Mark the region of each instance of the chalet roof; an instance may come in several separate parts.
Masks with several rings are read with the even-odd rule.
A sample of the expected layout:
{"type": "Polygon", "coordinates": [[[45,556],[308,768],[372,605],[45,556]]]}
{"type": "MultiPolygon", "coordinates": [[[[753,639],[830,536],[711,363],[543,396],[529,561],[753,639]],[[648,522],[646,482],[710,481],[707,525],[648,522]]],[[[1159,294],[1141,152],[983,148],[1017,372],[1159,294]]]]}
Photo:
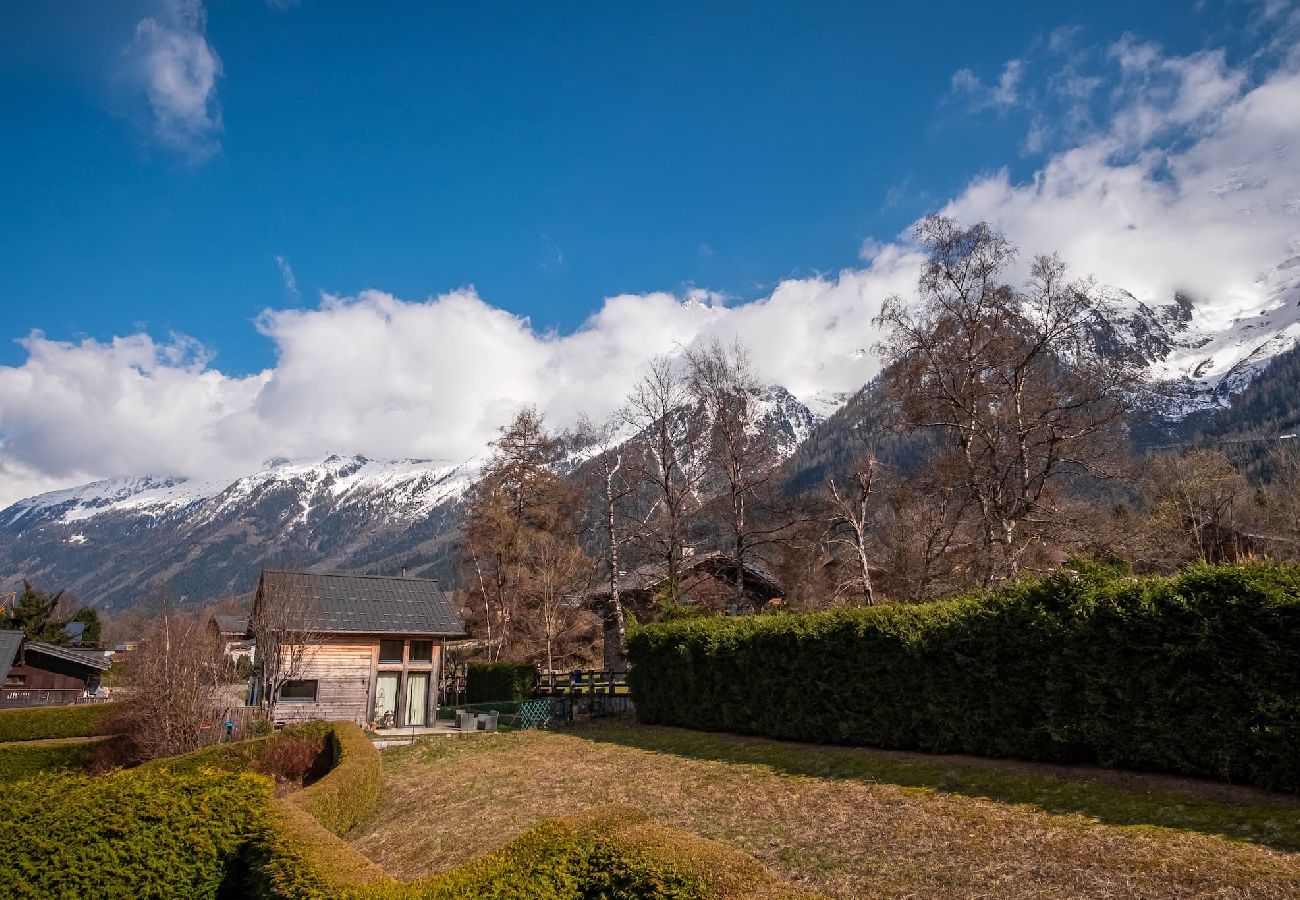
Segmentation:
{"type": "Polygon", "coordinates": [[[72,649],[37,641],[26,641],[24,653],[28,654],[35,653],[58,659],[101,671],[105,671],[111,667],[111,660],[101,655],[96,655],[83,650],[72,649]]]}
{"type": "MultiPolygon", "coordinates": [[[[620,593],[655,592],[667,579],[667,568],[662,562],[647,563],[618,577],[618,588],[620,593]]],[[[683,576],[698,572],[705,572],[718,576],[734,578],[734,563],[729,554],[718,551],[685,557],[680,563],[683,576]]],[[[780,584],[774,573],[761,560],[749,559],[744,563],[744,579],[748,586],[776,595],[781,591],[780,584]]],[[[586,592],[582,599],[589,601],[609,596],[609,585],[600,585],[586,592]]]]}
{"type": "Polygon", "coordinates": [[[10,669],[14,663],[24,638],[24,632],[15,630],[0,630],[0,684],[6,679],[10,669]]]}
{"type": "Polygon", "coordinates": [[[310,599],[314,619],[305,627],[321,633],[391,634],[445,637],[462,637],[465,633],[448,599],[436,580],[404,577],[264,571],[259,584],[257,602],[262,602],[267,588],[286,590],[303,590],[310,599]]]}
{"type": "Polygon", "coordinates": [[[213,615],[212,619],[220,634],[228,636],[246,636],[249,632],[249,617],[245,616],[225,615],[213,615]]]}

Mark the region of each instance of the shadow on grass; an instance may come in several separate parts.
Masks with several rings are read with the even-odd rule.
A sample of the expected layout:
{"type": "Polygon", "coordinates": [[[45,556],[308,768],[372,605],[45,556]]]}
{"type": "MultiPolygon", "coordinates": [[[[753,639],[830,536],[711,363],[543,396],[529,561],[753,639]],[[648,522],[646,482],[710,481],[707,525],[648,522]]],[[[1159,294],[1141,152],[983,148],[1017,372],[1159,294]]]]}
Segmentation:
{"type": "MultiPolygon", "coordinates": [[[[1023,770],[1030,764],[999,760],[927,758],[913,753],[796,743],[659,726],[642,726],[627,720],[578,726],[569,733],[587,740],[688,758],[764,768],[780,774],[827,779],[845,779],[956,794],[1008,804],[1027,805],[1047,813],[1084,815],[1107,825],[1153,827],[1197,832],[1259,844],[1290,852],[1300,851],[1300,798],[1260,793],[1248,799],[1219,800],[1197,795],[1191,787],[1183,791],[1151,777],[1142,785],[1144,776],[1132,775],[1133,787],[1090,780],[1090,770],[1080,769],[1066,773],[1023,770]]],[[[1127,776],[1097,770],[1096,779],[1127,776]]]]}

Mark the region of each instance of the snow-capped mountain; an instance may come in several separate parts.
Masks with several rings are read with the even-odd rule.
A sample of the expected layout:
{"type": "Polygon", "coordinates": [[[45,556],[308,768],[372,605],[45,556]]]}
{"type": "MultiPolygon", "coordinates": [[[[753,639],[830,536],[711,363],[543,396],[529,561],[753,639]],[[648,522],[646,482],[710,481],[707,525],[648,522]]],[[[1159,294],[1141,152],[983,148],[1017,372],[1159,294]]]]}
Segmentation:
{"type": "Polygon", "coordinates": [[[1250,289],[1212,300],[1179,294],[1167,303],[1144,302],[1123,290],[1104,288],[1102,298],[1109,308],[1106,317],[1096,317],[1091,328],[1093,340],[1104,353],[1121,354],[1140,367],[1165,397],[1160,410],[1165,417],[1174,421],[1194,412],[1225,406],[1233,396],[1241,392],[1270,360],[1295,346],[1300,339],[1300,255],[1291,257],[1262,276],[1250,289]]]}
{"type": "MultiPolygon", "coordinates": [[[[358,456],[329,456],[321,460],[276,461],[233,482],[154,476],[113,478],[24,500],[0,511],[0,587],[27,576],[49,587],[66,588],[92,602],[112,608],[143,601],[160,583],[196,602],[251,588],[260,569],[268,564],[312,566],[350,571],[447,575],[462,496],[479,471],[481,461],[377,461],[358,456]]],[[[1279,265],[1241,295],[1210,301],[1183,295],[1160,301],[1105,288],[1108,311],[1090,324],[1090,339],[1103,353],[1124,355],[1163,389],[1162,415],[1171,420],[1223,406],[1276,356],[1294,347],[1300,337],[1300,258],[1296,256],[1279,265]]],[[[838,409],[863,397],[828,392],[801,398],[773,385],[758,392],[758,428],[774,436],[780,456],[832,457],[838,409]]],[[[574,447],[566,467],[578,468],[595,450],[574,447]]],[[[795,458],[791,471],[817,470],[813,464],[795,458]]]]}
{"type": "MultiPolygon", "coordinates": [[[[446,576],[462,498],[480,471],[482,459],[453,463],[424,460],[378,461],[359,456],[332,455],[320,460],[272,461],[264,469],[229,482],[150,476],[112,478],[19,501],[0,513],[0,573],[70,590],[86,601],[117,609],[145,600],[164,583],[174,594],[196,602],[250,590],[262,568],[271,565],[309,566],[361,572],[446,576]]],[[[789,457],[821,420],[784,388],[771,386],[757,393],[757,428],[772,436],[781,458],[789,457]]],[[[596,451],[577,447],[564,464],[576,469],[596,451]]]]}
{"type": "Polygon", "coordinates": [[[449,463],[422,460],[376,461],[364,457],[334,455],[315,461],[273,461],[263,470],[230,482],[151,477],[115,478],[23,500],[0,512],[0,570],[71,590],[84,599],[112,608],[133,605],[165,582],[178,595],[197,601],[249,590],[261,568],[269,564],[322,566],[354,571],[430,571],[443,567],[459,500],[477,473],[477,462],[449,463]]]}

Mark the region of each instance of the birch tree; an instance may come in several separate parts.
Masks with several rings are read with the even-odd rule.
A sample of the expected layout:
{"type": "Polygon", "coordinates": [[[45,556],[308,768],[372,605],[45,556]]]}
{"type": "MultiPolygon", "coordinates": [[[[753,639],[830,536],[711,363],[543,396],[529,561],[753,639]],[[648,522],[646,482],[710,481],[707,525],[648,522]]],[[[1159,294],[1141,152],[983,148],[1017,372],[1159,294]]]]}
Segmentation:
{"type": "Polygon", "coordinates": [[[843,588],[859,592],[865,605],[875,605],[876,599],[871,574],[870,550],[876,501],[880,492],[878,472],[879,466],[874,457],[869,457],[854,468],[842,487],[833,476],[827,479],[827,489],[831,518],[829,541],[832,546],[847,547],[851,552],[854,563],[854,575],[843,588]]]}
{"type": "Polygon", "coordinates": [[[727,347],[716,339],[687,350],[688,387],[706,421],[705,459],[708,463],[708,490],[716,495],[714,501],[735,569],[732,612],[739,612],[745,603],[744,575],[747,561],[758,545],[777,541],[790,525],[784,516],[756,516],[758,505],[772,499],[765,491],[777,475],[779,459],[773,434],[760,423],[762,410],[759,404],[760,386],[747,350],[738,342],[727,347]]]}
{"type": "Polygon", "coordinates": [[[631,391],[624,412],[624,419],[634,432],[641,449],[640,464],[634,478],[649,494],[646,535],[652,554],[663,561],[666,577],[664,592],[669,600],[676,601],[680,596],[682,554],[688,530],[698,506],[696,487],[699,471],[694,459],[700,441],[699,424],[690,413],[692,398],[685,377],[669,357],[659,356],[650,361],[644,374],[631,391]]]}
{"type": "Polygon", "coordinates": [[[949,441],[948,459],[975,511],[982,544],[980,580],[984,583],[1018,576],[1024,551],[1054,522],[1061,483],[1071,474],[1108,476],[1107,461],[1123,436],[1123,422],[1136,388],[1135,374],[1123,360],[1094,352],[1088,341],[1089,327],[1107,312],[1088,282],[1067,281],[1065,265],[1055,256],[1036,256],[1023,288],[1015,289],[1004,281],[1017,253],[1006,239],[983,223],[965,229],[952,219],[932,215],[917,226],[916,236],[926,250],[915,303],[889,297],[876,321],[888,331],[880,347],[908,430],[935,429],[949,441]]]}

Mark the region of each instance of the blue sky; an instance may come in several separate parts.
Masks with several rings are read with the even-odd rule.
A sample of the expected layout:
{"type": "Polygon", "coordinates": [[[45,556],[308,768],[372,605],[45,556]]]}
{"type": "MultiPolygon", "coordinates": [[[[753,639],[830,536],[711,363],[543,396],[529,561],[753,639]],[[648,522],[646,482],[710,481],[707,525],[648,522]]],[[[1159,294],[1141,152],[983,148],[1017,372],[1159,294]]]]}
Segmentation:
{"type": "Polygon", "coordinates": [[[573,330],[610,295],[697,286],[746,299],[770,290],[779,279],[853,266],[864,238],[888,240],[980,172],[1008,165],[1016,179],[1030,174],[1042,155],[1026,152],[1024,110],[975,109],[953,90],[953,73],[966,68],[985,82],[1066,26],[1085,44],[1109,44],[1128,32],[1159,42],[1171,56],[1226,44],[1231,57],[1250,51],[1247,4],[1131,3],[989,5],[967,3],[363,4],[309,0],[284,8],[251,0],[219,0],[207,6],[206,39],[222,65],[213,96],[222,124],[195,148],[161,142],[126,63],[140,21],[166,15],[158,3],[16,1],[0,6],[0,114],[11,136],[0,147],[6,198],[0,220],[0,364],[19,365],[27,353],[13,341],[38,328],[57,340],[178,331],[204,342],[226,373],[244,374],[273,364],[275,348],[251,324],[263,308],[315,304],[320,290],[348,296],[370,286],[417,299],[472,283],[489,303],[530,317],[538,329],[573,330]],[[298,295],[283,287],[277,256],[293,271],[298,295]]]}
{"type": "Polygon", "coordinates": [[[1181,290],[1195,299],[1198,328],[1273,309],[1290,259],[1300,259],[1300,1],[1288,0],[1060,4],[776,4],[348,3],[319,0],[11,0],[0,5],[0,173],[0,503],[108,476],[154,474],[224,479],[251,472],[272,456],[309,459],[331,452],[460,461],[477,454],[521,405],[534,403],[556,428],[613,414],[649,359],[710,336],[747,343],[760,375],[824,412],[879,371],[873,318],[885,296],[914,291],[919,259],[907,226],[931,211],[994,224],[1029,255],[1058,250],[1076,273],[1157,306],[1181,290]]]}

